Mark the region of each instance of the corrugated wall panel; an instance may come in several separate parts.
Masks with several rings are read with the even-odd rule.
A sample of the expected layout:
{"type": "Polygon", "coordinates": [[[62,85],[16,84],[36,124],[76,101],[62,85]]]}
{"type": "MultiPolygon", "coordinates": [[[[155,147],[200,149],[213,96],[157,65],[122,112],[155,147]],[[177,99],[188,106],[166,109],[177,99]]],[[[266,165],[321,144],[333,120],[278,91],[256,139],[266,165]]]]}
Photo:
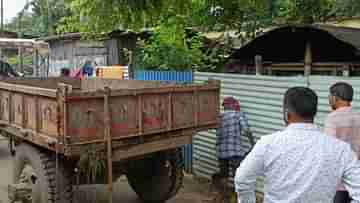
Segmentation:
{"type": "MultiPolygon", "coordinates": [[[[306,82],[305,78],[299,77],[284,78],[274,77],[225,74],[201,73],[196,72],[194,76],[195,82],[204,82],[210,78],[212,79],[221,80],[222,84],[221,95],[221,100],[227,96],[233,96],[239,100],[241,108],[246,114],[253,133],[258,138],[264,135],[272,133],[283,128],[284,127],[282,111],[282,103],[283,95],[288,88],[296,86],[305,86],[306,82]]],[[[193,159],[193,166],[195,174],[206,178],[210,178],[212,174],[218,171],[218,165],[215,148],[215,131],[201,132],[194,138],[193,145],[194,152],[193,159]]],[[[247,138],[242,138],[244,153],[250,148],[250,145],[247,138]]],[[[260,177],[259,184],[261,186],[262,181],[260,177]]],[[[261,187],[259,187],[259,191],[261,192],[261,187]]]]}
{"type": "Polygon", "coordinates": [[[168,81],[187,82],[192,82],[193,80],[193,73],[190,71],[185,72],[167,71],[154,71],[140,70],[136,70],[134,75],[136,80],[145,80],[164,81],[168,81]]]}
{"type": "MultiPolygon", "coordinates": [[[[240,101],[241,108],[247,115],[251,129],[257,138],[269,134],[273,133],[284,128],[283,116],[282,109],[283,95],[288,88],[296,86],[307,86],[306,78],[302,77],[291,77],[257,76],[228,74],[200,73],[196,72],[194,76],[194,82],[203,82],[209,79],[216,79],[222,81],[221,100],[226,96],[233,96],[240,101]]],[[[218,163],[216,158],[215,143],[215,131],[203,132],[194,137],[193,146],[193,167],[195,175],[202,176],[206,178],[210,178],[212,174],[218,171],[218,163]]],[[[315,90],[319,97],[319,110],[315,123],[322,127],[324,120],[330,109],[328,103],[329,87],[336,82],[343,81],[352,84],[355,90],[355,99],[353,105],[356,110],[360,111],[360,78],[324,77],[315,77],[310,77],[310,88],[315,90]]],[[[242,138],[244,152],[249,149],[249,144],[247,138],[242,138]]],[[[262,192],[262,178],[259,178],[258,185],[258,191],[262,192]]]]}

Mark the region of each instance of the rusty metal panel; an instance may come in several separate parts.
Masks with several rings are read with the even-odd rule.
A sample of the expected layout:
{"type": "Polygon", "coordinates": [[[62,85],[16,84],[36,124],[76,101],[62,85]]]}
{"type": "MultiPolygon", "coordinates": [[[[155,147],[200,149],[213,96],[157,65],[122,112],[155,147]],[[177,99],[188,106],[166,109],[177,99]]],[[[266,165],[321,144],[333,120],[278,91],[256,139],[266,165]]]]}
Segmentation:
{"type": "Polygon", "coordinates": [[[10,93],[6,91],[1,91],[1,120],[8,122],[10,121],[10,93]]]}
{"type": "Polygon", "coordinates": [[[21,94],[13,94],[12,98],[12,102],[13,108],[11,108],[12,115],[14,124],[19,125],[17,126],[22,126],[23,124],[23,117],[24,113],[23,108],[23,95],[21,94]]]}
{"type": "Polygon", "coordinates": [[[169,121],[168,117],[169,103],[167,94],[153,94],[148,96],[144,96],[142,100],[142,115],[143,131],[149,133],[168,129],[169,121]]]}
{"type": "Polygon", "coordinates": [[[36,130],[37,130],[37,115],[36,117],[37,112],[36,97],[34,96],[24,96],[25,98],[25,114],[26,118],[25,127],[29,129],[36,130]]]}
{"type": "Polygon", "coordinates": [[[103,139],[104,135],[104,116],[103,118],[104,109],[103,100],[99,99],[88,99],[90,100],[85,100],[70,102],[68,104],[68,134],[71,138],[72,143],[103,139]]]}
{"type": "Polygon", "coordinates": [[[139,128],[138,123],[137,104],[137,100],[135,96],[125,96],[123,97],[114,97],[110,98],[110,105],[111,127],[111,132],[113,135],[113,137],[122,137],[129,134],[135,134],[137,133],[139,128]]]}
{"type": "Polygon", "coordinates": [[[193,93],[173,93],[172,98],[172,105],[173,105],[172,109],[173,113],[172,112],[173,118],[173,128],[179,129],[177,128],[191,127],[195,124],[194,111],[195,113],[194,101],[194,97],[193,93]]]}
{"type": "Polygon", "coordinates": [[[199,122],[200,126],[202,124],[206,125],[207,124],[212,123],[217,120],[218,114],[217,108],[218,109],[219,109],[219,105],[218,96],[217,92],[211,91],[201,91],[203,92],[199,92],[199,118],[199,122]]]}
{"type": "Polygon", "coordinates": [[[57,137],[58,131],[58,122],[57,101],[55,100],[45,98],[41,98],[39,101],[39,107],[38,111],[40,116],[39,120],[39,124],[40,132],[53,137],[57,137]]]}
{"type": "MultiPolygon", "coordinates": [[[[188,136],[200,129],[205,129],[216,125],[217,105],[219,86],[211,83],[204,85],[188,85],[162,84],[158,82],[146,82],[138,81],[120,82],[107,80],[102,81],[92,80],[87,81],[82,84],[72,81],[68,85],[51,84],[65,81],[54,79],[31,79],[23,81],[11,80],[0,82],[0,118],[6,129],[20,138],[54,151],[54,143],[59,142],[65,143],[60,150],[65,153],[66,148],[84,144],[99,143],[98,147],[104,147],[100,144],[104,141],[104,107],[105,91],[96,91],[110,85],[109,98],[110,127],[111,137],[115,141],[124,138],[129,138],[118,143],[130,143],[130,138],[136,137],[149,140],[154,138],[159,139],[167,139],[173,133],[183,136],[188,136]]],[[[79,154],[65,154],[70,156],[79,154]]]]}

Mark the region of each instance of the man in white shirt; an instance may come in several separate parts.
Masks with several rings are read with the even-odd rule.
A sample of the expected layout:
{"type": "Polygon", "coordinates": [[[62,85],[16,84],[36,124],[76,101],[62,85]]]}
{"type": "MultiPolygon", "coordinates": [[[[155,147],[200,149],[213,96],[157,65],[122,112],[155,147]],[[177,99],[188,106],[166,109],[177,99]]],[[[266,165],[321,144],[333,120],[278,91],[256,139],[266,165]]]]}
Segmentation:
{"type": "Polygon", "coordinates": [[[352,150],[350,145],[337,139],[322,133],[313,123],[317,110],[318,98],[314,91],[308,88],[300,87],[296,87],[288,90],[285,94],[283,108],[285,122],[287,126],[284,130],[261,138],[251,152],[241,164],[236,173],[235,184],[239,203],[256,203],[255,193],[257,177],[264,176],[264,203],[332,203],[336,192],[336,187],[339,180],[343,182],[353,200],[352,203],[360,203],[360,166],[358,163],[356,154],[352,150]]]}

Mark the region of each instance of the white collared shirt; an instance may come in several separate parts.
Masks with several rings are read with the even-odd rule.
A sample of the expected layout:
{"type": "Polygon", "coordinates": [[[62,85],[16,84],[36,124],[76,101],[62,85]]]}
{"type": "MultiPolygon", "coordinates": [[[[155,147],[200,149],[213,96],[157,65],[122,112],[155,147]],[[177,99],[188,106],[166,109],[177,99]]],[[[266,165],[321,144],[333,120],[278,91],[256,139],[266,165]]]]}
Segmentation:
{"type": "Polygon", "coordinates": [[[336,192],[337,182],[341,179],[353,199],[353,203],[360,203],[360,167],[356,155],[351,149],[350,145],[332,137],[324,134],[313,124],[299,124],[290,124],[285,130],[261,138],[252,151],[241,164],[236,173],[235,184],[239,203],[255,203],[255,184],[258,176],[264,176],[264,203],[332,203],[336,192]]]}

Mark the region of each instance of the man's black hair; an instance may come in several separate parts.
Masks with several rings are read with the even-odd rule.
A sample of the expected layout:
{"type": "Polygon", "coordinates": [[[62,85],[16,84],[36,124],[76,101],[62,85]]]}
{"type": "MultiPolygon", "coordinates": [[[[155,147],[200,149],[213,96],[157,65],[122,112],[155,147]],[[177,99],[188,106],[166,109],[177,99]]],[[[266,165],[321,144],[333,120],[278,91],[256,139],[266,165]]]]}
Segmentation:
{"type": "Polygon", "coordinates": [[[339,98],[342,100],[350,102],[352,102],[353,98],[354,91],[352,86],[350,84],[343,82],[338,82],[330,87],[330,94],[339,98]]]}
{"type": "Polygon", "coordinates": [[[318,98],[315,92],[309,88],[303,87],[293,87],[295,88],[291,88],[285,93],[284,102],[284,108],[288,110],[290,112],[294,113],[304,119],[311,120],[313,120],[317,112],[318,98]]]}

